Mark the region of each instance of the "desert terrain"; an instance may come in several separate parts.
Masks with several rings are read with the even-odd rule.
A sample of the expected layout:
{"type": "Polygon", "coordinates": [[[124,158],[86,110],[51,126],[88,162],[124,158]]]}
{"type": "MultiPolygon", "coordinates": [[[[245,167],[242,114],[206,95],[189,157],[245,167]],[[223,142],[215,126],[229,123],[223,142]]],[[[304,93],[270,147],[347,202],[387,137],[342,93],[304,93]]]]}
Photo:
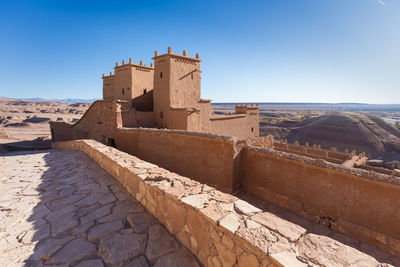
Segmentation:
{"type": "MultiPolygon", "coordinates": [[[[360,152],[365,152],[369,159],[368,164],[391,169],[400,167],[400,105],[380,105],[358,104],[332,104],[312,103],[308,104],[300,103],[260,103],[260,136],[273,135],[277,143],[281,139],[286,139],[292,143],[296,141],[303,145],[307,142],[311,144],[320,144],[322,148],[329,149],[333,146],[343,152],[346,148],[360,152]]],[[[221,114],[228,114],[234,111],[234,103],[225,103],[223,104],[214,104],[214,112],[221,114]]]]}
{"type": "MultiPolygon", "coordinates": [[[[398,168],[400,164],[400,130],[395,127],[400,125],[400,105],[335,104],[316,104],[260,103],[260,136],[273,135],[276,141],[286,139],[290,142],[299,141],[301,145],[307,143],[314,144],[320,144],[324,148],[328,149],[333,146],[337,147],[340,152],[347,148],[366,153],[370,160],[368,164],[389,168],[398,168]]],[[[61,121],[70,123],[78,120],[90,106],[91,102],[73,103],[67,103],[51,101],[40,101],[0,98],[0,151],[27,149],[45,149],[50,147],[50,136],[49,121],[61,121]]],[[[234,111],[234,103],[213,103],[214,114],[228,114],[234,111]]]]}
{"type": "Polygon", "coordinates": [[[18,149],[18,148],[29,149],[49,148],[50,144],[50,134],[49,121],[56,121],[73,122],[78,120],[90,105],[90,103],[76,103],[70,104],[58,102],[26,101],[6,98],[0,98],[0,151],[18,149]]]}

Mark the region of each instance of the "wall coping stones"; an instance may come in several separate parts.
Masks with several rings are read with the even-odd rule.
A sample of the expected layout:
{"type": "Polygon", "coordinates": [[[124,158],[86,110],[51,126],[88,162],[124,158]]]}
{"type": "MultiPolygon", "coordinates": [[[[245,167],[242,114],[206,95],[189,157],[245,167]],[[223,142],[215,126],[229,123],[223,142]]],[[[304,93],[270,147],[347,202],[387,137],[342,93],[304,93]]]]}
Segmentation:
{"type": "MultiPolygon", "coordinates": [[[[221,192],[212,187],[200,183],[141,160],[133,156],[102,144],[93,140],[77,140],[53,143],[53,148],[58,149],[83,151],[116,179],[155,217],[185,246],[206,266],[243,266],[247,267],[258,266],[293,266],[320,265],[312,259],[305,257],[309,254],[300,254],[298,247],[312,233],[301,226],[258,208],[235,196],[221,192]]],[[[354,259],[361,255],[374,265],[380,264],[374,258],[360,251],[353,249],[352,255],[342,255],[341,262],[355,263],[354,259]]],[[[334,263],[336,259],[336,252],[328,253],[322,249],[323,254],[334,263]]],[[[345,251],[348,246],[335,241],[335,246],[345,251]]]]}

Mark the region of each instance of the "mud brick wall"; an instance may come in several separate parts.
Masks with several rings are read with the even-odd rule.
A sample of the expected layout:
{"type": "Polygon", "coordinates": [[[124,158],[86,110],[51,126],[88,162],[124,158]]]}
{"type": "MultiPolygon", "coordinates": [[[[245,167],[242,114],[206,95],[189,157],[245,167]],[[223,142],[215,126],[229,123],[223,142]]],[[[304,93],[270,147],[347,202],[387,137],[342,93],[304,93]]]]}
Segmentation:
{"type": "Polygon", "coordinates": [[[80,120],[73,124],[69,124],[62,122],[50,122],[50,125],[53,141],[64,141],[82,139],[94,139],[102,143],[106,143],[107,138],[114,138],[114,134],[116,126],[116,115],[115,104],[111,101],[106,101],[98,100],[93,103],[80,120]]]}
{"type": "Polygon", "coordinates": [[[171,130],[118,128],[116,132],[116,146],[120,150],[167,169],[215,187],[225,192],[235,192],[239,187],[239,153],[241,149],[245,144],[245,141],[237,138],[216,136],[207,134],[191,133],[177,130],[171,130]]]}
{"type": "Polygon", "coordinates": [[[358,239],[372,244],[396,255],[400,254],[400,192],[399,179],[394,176],[390,176],[353,169],[346,169],[334,164],[324,161],[276,151],[258,149],[246,147],[243,151],[241,157],[241,176],[243,188],[246,192],[293,211],[304,216],[318,221],[322,219],[328,220],[331,227],[358,239]]]}

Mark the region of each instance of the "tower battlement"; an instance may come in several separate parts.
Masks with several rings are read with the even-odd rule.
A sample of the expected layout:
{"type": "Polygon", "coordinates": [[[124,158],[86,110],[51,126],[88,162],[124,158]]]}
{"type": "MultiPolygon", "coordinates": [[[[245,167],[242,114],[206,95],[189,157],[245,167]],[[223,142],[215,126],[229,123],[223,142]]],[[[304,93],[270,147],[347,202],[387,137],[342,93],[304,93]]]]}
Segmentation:
{"type": "Polygon", "coordinates": [[[115,74],[112,72],[110,72],[110,73],[107,77],[107,75],[103,73],[102,76],[103,81],[104,79],[113,78],[115,77],[115,74]]]}
{"type": "Polygon", "coordinates": [[[140,59],[139,64],[134,63],[133,59],[131,58],[130,57],[127,64],[125,60],[122,60],[122,64],[120,66],[119,62],[116,62],[114,69],[118,69],[131,66],[134,67],[141,68],[145,69],[154,70],[154,66],[153,63],[150,63],[150,66],[148,66],[142,62],[144,61],[140,59]]]}
{"type": "MultiPolygon", "coordinates": [[[[250,111],[257,111],[257,115],[258,114],[259,108],[259,104],[252,104],[254,103],[248,104],[244,104],[240,103],[242,104],[235,104],[235,113],[238,114],[246,114],[250,111]]],[[[249,114],[252,115],[254,114],[249,114]]]]}
{"type": "MultiPolygon", "coordinates": [[[[182,60],[186,60],[198,62],[201,62],[199,53],[196,53],[195,57],[189,57],[187,54],[187,50],[183,50],[182,55],[173,53],[172,51],[172,47],[168,47],[168,52],[165,54],[160,55],[159,52],[160,51],[155,51],[155,54],[153,58],[152,59],[154,60],[169,56],[169,57],[178,58],[182,59],[182,60]]],[[[182,61],[184,62],[186,61],[182,61]]]]}

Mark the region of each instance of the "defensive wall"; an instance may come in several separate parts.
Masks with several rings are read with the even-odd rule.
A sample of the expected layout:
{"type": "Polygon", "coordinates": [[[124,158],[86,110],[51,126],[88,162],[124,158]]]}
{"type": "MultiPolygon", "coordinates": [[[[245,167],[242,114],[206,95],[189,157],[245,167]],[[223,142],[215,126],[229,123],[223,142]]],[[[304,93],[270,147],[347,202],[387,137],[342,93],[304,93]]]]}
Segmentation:
{"type": "MultiPolygon", "coordinates": [[[[260,207],[232,195],[221,192],[211,187],[169,171],[113,148],[91,140],[75,140],[77,141],[59,142],[52,143],[55,149],[71,149],[83,151],[121,183],[133,197],[139,201],[184,245],[206,266],[297,266],[324,265],[320,258],[330,259],[337,264],[349,265],[358,263],[366,265],[379,264],[365,260],[367,256],[336,241],[333,246],[340,250],[345,249],[351,255],[338,254],[337,249],[320,251],[316,259],[305,251],[305,244],[318,245],[324,238],[306,221],[290,222],[260,207]]],[[[375,200],[378,192],[390,194],[379,202],[372,202],[384,209],[376,215],[388,219],[397,203],[391,202],[395,189],[398,195],[398,180],[385,180],[389,177],[364,178],[358,177],[358,179],[366,179],[361,184],[362,191],[355,197],[359,199],[368,198],[375,200]],[[368,183],[377,190],[369,196],[361,196],[366,190],[368,183]]],[[[318,184],[316,190],[326,189],[321,186],[330,184],[321,177],[312,182],[311,188],[299,185],[299,194],[306,193],[310,201],[304,204],[319,213],[327,211],[326,204],[335,210],[361,208],[355,216],[368,217],[376,217],[368,207],[354,206],[351,199],[345,199],[336,205],[334,201],[341,197],[339,191],[336,199],[329,200],[335,194],[325,197],[318,193],[312,201],[313,185],[318,184]],[[323,204],[313,202],[318,202],[321,197],[323,204]]],[[[246,159],[241,163],[256,162],[245,167],[246,176],[251,172],[260,170],[261,166],[256,167],[260,159],[267,161],[260,165],[272,167],[270,157],[276,157],[278,161],[294,161],[304,163],[303,168],[317,167],[322,164],[311,160],[285,155],[280,153],[245,147],[242,157],[246,159]]],[[[378,239],[387,241],[385,249],[399,255],[398,239],[390,238],[385,234],[381,234],[378,239]]],[[[342,188],[361,181],[354,181],[356,174],[342,170],[344,175],[342,188]]],[[[343,194],[351,195],[360,190],[351,185],[343,194]]],[[[364,234],[370,232],[370,228],[364,227],[359,238],[366,239],[364,234]]],[[[334,173],[338,167],[328,163],[329,172],[334,173]]],[[[271,185],[271,192],[282,190],[271,185]]],[[[285,180],[286,172],[277,179],[285,180]]],[[[378,227],[387,227],[387,224],[378,223],[378,227]]],[[[398,221],[398,217],[391,217],[392,222],[398,221]]],[[[355,243],[350,239],[342,239],[346,242],[355,243]]],[[[332,179],[336,174],[332,174],[329,180],[333,184],[332,179]]],[[[380,255],[374,254],[377,258],[383,257],[380,251],[380,255]]],[[[367,253],[374,253],[369,248],[367,253]]],[[[400,260],[396,257],[392,257],[393,260],[400,260]]],[[[355,218],[345,218],[351,221],[355,218]]],[[[267,172],[267,177],[272,173],[267,172]]],[[[300,171],[294,167],[294,171],[300,171]]],[[[265,178],[265,174],[259,174],[265,178]]]]}
{"type": "MultiPolygon", "coordinates": [[[[331,147],[331,150],[322,149],[320,144],[313,144],[311,147],[308,142],[303,145],[296,141],[292,144],[288,143],[286,139],[281,139],[279,143],[278,142],[274,142],[273,146],[275,150],[302,155],[309,157],[323,159],[331,162],[340,164],[352,157],[356,156],[356,151],[352,150],[350,153],[348,148],[343,152],[339,152],[336,147],[331,147]]],[[[359,158],[365,158],[365,153],[363,152],[358,154],[359,158]]]]}
{"type": "Polygon", "coordinates": [[[94,102],[84,114],[81,119],[74,124],[65,123],[63,122],[50,122],[51,133],[53,140],[62,141],[81,139],[94,139],[106,144],[108,139],[113,139],[114,137],[115,125],[117,118],[116,106],[113,101],[98,100],[94,102]]]}
{"type": "Polygon", "coordinates": [[[400,204],[400,178],[354,168],[347,168],[340,165],[326,161],[273,150],[261,149],[247,146],[242,150],[240,172],[240,180],[244,191],[319,222],[355,238],[367,242],[396,255],[400,253],[400,229],[398,225],[400,214],[398,208],[400,204]]]}
{"type": "Polygon", "coordinates": [[[280,252],[268,254],[268,247],[261,243],[256,241],[255,231],[250,229],[243,223],[246,218],[262,211],[259,209],[231,195],[225,194],[213,188],[168,171],[129,155],[114,148],[105,146],[92,140],[75,140],[77,141],[59,142],[53,143],[53,149],[79,150],[84,152],[121,183],[133,197],[134,197],[160,221],[184,245],[206,266],[231,266],[237,262],[237,266],[251,267],[256,266],[289,266],[285,263],[297,264],[291,266],[303,266],[293,253],[283,258],[280,252]],[[248,215],[235,213],[233,208],[235,205],[248,215]],[[221,204],[232,209],[220,209],[221,204]]]}
{"type": "MultiPolygon", "coordinates": [[[[91,119],[81,124],[79,120],[75,125],[52,123],[53,141],[61,141],[79,139],[93,139],[114,146],[118,149],[175,172],[229,193],[240,191],[253,195],[290,210],[315,221],[323,223],[332,228],[365,242],[372,244],[393,254],[400,254],[400,229],[397,224],[400,220],[400,179],[396,173],[387,174],[379,173],[370,168],[347,168],[337,151],[328,152],[327,158],[311,153],[319,148],[303,148],[297,144],[292,145],[284,144],[292,151],[299,148],[298,154],[279,151],[274,143],[274,150],[257,148],[251,145],[251,140],[175,130],[147,128],[123,128],[121,105],[113,105],[111,101],[101,104],[94,104],[84,116],[91,119]]],[[[271,140],[264,140],[270,145],[271,140]]]]}
{"type": "Polygon", "coordinates": [[[116,147],[120,150],[167,169],[178,173],[214,187],[226,192],[235,192],[240,186],[238,181],[239,153],[244,145],[244,141],[238,138],[209,135],[198,133],[192,133],[178,130],[158,129],[132,128],[118,128],[116,132],[116,147]]]}
{"type": "Polygon", "coordinates": [[[116,147],[140,158],[229,193],[234,193],[240,190],[290,210],[315,221],[324,223],[331,227],[348,235],[374,245],[395,254],[400,253],[400,229],[398,225],[400,218],[400,211],[396,208],[400,206],[400,178],[394,175],[387,175],[355,168],[347,168],[341,165],[317,158],[313,158],[269,149],[261,149],[248,145],[245,139],[185,132],[176,130],[156,129],[130,129],[118,128],[116,132],[116,147]],[[370,214],[374,214],[373,221],[370,214]]]}

